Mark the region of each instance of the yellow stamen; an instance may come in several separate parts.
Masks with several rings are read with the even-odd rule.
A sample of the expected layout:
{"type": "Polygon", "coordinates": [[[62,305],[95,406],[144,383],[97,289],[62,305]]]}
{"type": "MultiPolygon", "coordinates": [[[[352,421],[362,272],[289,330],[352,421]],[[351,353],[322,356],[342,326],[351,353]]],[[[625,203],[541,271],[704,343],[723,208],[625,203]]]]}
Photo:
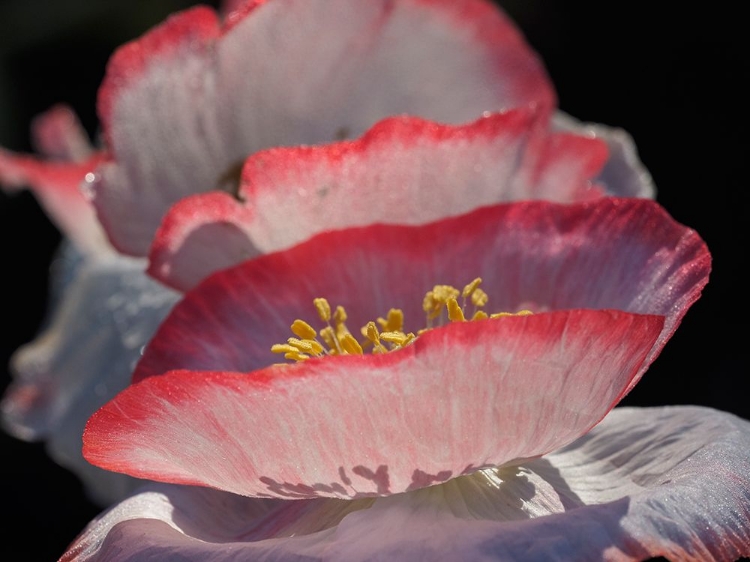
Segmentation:
{"type": "Polygon", "coordinates": [[[304,321],[299,319],[296,319],[291,326],[291,331],[297,336],[301,339],[306,340],[313,340],[317,337],[317,333],[314,328],[304,321]]]}
{"type": "Polygon", "coordinates": [[[320,336],[329,348],[329,353],[334,354],[340,354],[341,350],[340,345],[332,327],[328,326],[319,331],[320,336]]]}
{"type": "Polygon", "coordinates": [[[477,310],[474,314],[471,319],[473,321],[486,319],[488,318],[488,314],[481,310],[477,310]]]}
{"type": "Polygon", "coordinates": [[[391,344],[393,344],[395,349],[404,347],[410,343],[415,339],[415,335],[412,333],[405,334],[404,332],[398,331],[390,331],[386,332],[381,332],[379,336],[381,341],[385,341],[391,344]]]}
{"type": "Polygon", "coordinates": [[[423,309],[427,315],[428,322],[435,319],[442,313],[443,307],[447,303],[450,298],[456,298],[460,294],[458,290],[451,286],[447,285],[435,285],[433,289],[426,294],[423,303],[423,309]]]}
{"type": "Polygon", "coordinates": [[[471,299],[472,303],[475,307],[482,307],[486,305],[489,299],[488,295],[481,289],[477,288],[471,295],[471,299]]]}
{"type": "Polygon", "coordinates": [[[472,295],[482,281],[482,278],[477,277],[470,283],[465,286],[462,291],[462,298],[466,298],[472,295]]]}
{"type": "Polygon", "coordinates": [[[310,358],[310,356],[303,353],[297,352],[299,351],[295,351],[293,352],[289,352],[284,355],[285,359],[297,361],[302,361],[306,360],[310,358]]]}
{"type": "Polygon", "coordinates": [[[371,321],[365,326],[366,332],[366,336],[369,341],[374,345],[373,353],[383,353],[387,352],[387,350],[380,341],[380,336],[375,323],[371,321]]]}
{"type": "Polygon", "coordinates": [[[378,318],[377,321],[383,331],[400,332],[403,328],[403,319],[404,321],[403,311],[399,309],[390,309],[386,319],[378,318]]]}
{"type": "Polygon", "coordinates": [[[346,322],[348,317],[346,311],[342,305],[337,306],[333,316],[334,321],[334,325],[337,326],[341,325],[346,322]]]}
{"type": "Polygon", "coordinates": [[[329,322],[331,318],[331,309],[327,299],[323,298],[315,298],[314,301],[314,305],[316,309],[321,320],[325,322],[329,322]]]}
{"type": "Polygon", "coordinates": [[[356,339],[349,333],[345,333],[342,337],[340,341],[342,348],[345,354],[360,355],[364,353],[362,347],[356,339]]]}
{"type": "Polygon", "coordinates": [[[450,298],[447,303],[448,317],[452,322],[464,322],[465,318],[464,314],[457,301],[455,298],[450,298]]]}
{"type": "Polygon", "coordinates": [[[291,346],[298,350],[303,352],[308,353],[312,351],[312,346],[303,341],[296,338],[288,338],[287,343],[291,346]]]}
{"type": "Polygon", "coordinates": [[[317,355],[323,354],[324,348],[318,341],[310,339],[301,340],[294,338],[288,338],[287,343],[302,352],[317,355]]]}
{"type": "MultiPolygon", "coordinates": [[[[321,321],[327,325],[318,332],[308,323],[300,319],[295,320],[291,326],[291,330],[296,337],[289,338],[285,344],[276,344],[271,347],[272,353],[283,354],[286,359],[300,361],[325,355],[344,355],[363,354],[363,349],[372,346],[372,353],[383,353],[400,349],[412,343],[418,336],[432,328],[432,321],[442,315],[444,307],[451,322],[466,322],[464,307],[469,297],[475,309],[485,306],[488,301],[488,296],[479,286],[482,280],[478,277],[464,287],[462,292],[450,285],[435,285],[432,290],[427,292],[423,301],[423,309],[427,315],[427,326],[416,333],[404,333],[404,315],[401,309],[390,309],[385,318],[379,317],[376,322],[370,321],[360,330],[364,338],[360,343],[350,332],[346,325],[348,316],[343,306],[337,306],[333,312],[329,303],[325,298],[315,298],[313,304],[321,321]],[[459,294],[462,298],[463,306],[459,305],[458,300],[459,294]],[[318,341],[319,336],[325,345],[318,341]],[[378,332],[378,324],[382,331],[378,332]]],[[[523,316],[532,314],[531,310],[522,310],[515,313],[501,312],[488,315],[484,310],[475,310],[470,320],[480,320],[510,316],[523,316]]]]}
{"type": "Polygon", "coordinates": [[[496,318],[514,316],[525,316],[534,314],[529,310],[522,310],[515,313],[504,312],[494,313],[489,316],[493,319],[496,318]]]}
{"type": "Polygon", "coordinates": [[[276,353],[278,354],[285,353],[298,352],[298,349],[290,345],[286,344],[274,344],[271,349],[272,353],[276,353]]]}

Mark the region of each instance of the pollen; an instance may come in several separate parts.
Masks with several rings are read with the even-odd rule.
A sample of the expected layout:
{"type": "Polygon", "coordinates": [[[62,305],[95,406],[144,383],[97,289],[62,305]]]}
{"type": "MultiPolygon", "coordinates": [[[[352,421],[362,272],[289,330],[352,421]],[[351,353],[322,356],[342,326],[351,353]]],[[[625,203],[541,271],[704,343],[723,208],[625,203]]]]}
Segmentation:
{"type": "Polygon", "coordinates": [[[415,333],[404,331],[404,315],[401,309],[391,308],[385,316],[367,323],[360,328],[361,339],[357,339],[346,326],[348,316],[343,306],[332,308],[327,299],[318,297],[312,301],[320,322],[325,324],[319,331],[302,319],[295,319],[290,328],[295,337],[289,337],[286,343],[272,345],[271,352],[277,354],[283,354],[285,359],[298,362],[313,358],[335,355],[363,355],[367,349],[376,355],[402,349],[412,343],[423,333],[446,322],[463,322],[499,318],[507,316],[525,316],[533,313],[529,310],[522,310],[514,313],[506,312],[488,313],[482,309],[489,301],[488,295],[479,286],[483,280],[478,277],[459,290],[449,285],[436,285],[426,293],[423,302],[426,326],[415,333]]]}

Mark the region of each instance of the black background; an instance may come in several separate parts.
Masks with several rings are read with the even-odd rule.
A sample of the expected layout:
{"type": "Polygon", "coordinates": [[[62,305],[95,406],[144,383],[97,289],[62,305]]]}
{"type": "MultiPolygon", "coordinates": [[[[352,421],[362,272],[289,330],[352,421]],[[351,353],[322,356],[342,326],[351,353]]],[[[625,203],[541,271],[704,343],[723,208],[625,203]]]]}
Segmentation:
{"type": "MultiPolygon", "coordinates": [[[[702,11],[687,11],[684,4],[678,9],[654,11],[654,2],[550,2],[520,0],[501,3],[540,54],[558,91],[560,108],[580,119],[624,127],[634,136],[643,162],[653,175],[658,191],[657,200],[679,221],[699,231],[715,257],[711,281],[657,361],[623,404],[637,405],[698,404],[729,411],[750,420],[750,405],[745,385],[748,375],[748,304],[739,269],[746,259],[748,119],[748,92],[744,84],[750,60],[742,18],[724,3],[705,4],[702,11]]],[[[96,131],[95,96],[108,57],[116,46],[137,36],[175,10],[193,3],[179,0],[0,0],[0,145],[28,152],[28,123],[32,117],[60,100],[73,105],[91,134],[96,131]]],[[[0,549],[0,559],[55,560],[71,540],[100,509],[86,501],[75,477],[48,460],[41,445],[21,442],[0,433],[3,511],[6,517],[0,549]]],[[[0,391],[8,384],[7,360],[14,349],[33,338],[45,311],[48,266],[60,236],[29,194],[0,195],[2,336],[0,340],[0,391]]]]}

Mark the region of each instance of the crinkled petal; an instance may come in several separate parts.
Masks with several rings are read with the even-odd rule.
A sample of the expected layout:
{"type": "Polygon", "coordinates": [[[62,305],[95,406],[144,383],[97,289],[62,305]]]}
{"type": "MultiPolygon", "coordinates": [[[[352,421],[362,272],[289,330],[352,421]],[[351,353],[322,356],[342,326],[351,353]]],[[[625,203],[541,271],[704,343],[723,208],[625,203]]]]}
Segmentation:
{"type": "Polygon", "coordinates": [[[289,325],[297,318],[314,319],[313,299],[322,296],[346,308],[353,332],[394,307],[404,310],[407,332],[424,328],[423,295],[437,283],[461,287],[479,275],[490,298],[487,310],[515,312],[526,307],[536,311],[582,308],[623,310],[634,313],[665,315],[665,326],[641,371],[656,357],[708,280],[711,256],[698,234],[674,221],[657,203],[644,199],[603,198],[590,202],[566,205],[535,201],[501,205],[416,227],[379,225],[325,233],[285,251],[266,255],[214,274],[188,294],[171,313],[147,347],[134,375],[134,381],[173,369],[251,371],[274,362],[268,349],[290,337],[289,325]]]}
{"type": "Polygon", "coordinates": [[[177,298],[177,294],[155,282],[144,274],[144,261],[112,256],[106,259],[84,261],[71,280],[67,282],[48,326],[34,341],[18,350],[12,360],[13,379],[2,401],[2,422],[7,431],[26,440],[45,440],[52,457],[63,466],[74,471],[86,484],[93,499],[103,503],[111,503],[133,488],[119,475],[113,475],[90,465],[81,456],[81,436],[88,417],[128,384],[134,366],[144,346],[177,298]]]}
{"type": "Polygon", "coordinates": [[[91,417],[84,434],[84,456],[91,463],[107,469],[157,481],[203,485],[248,496],[301,498],[318,496],[347,498],[400,493],[438,483],[479,469],[545,454],[573,441],[602,419],[624,392],[662,329],[663,317],[615,312],[578,310],[455,324],[426,333],[402,351],[381,355],[334,357],[290,365],[279,365],[249,374],[178,371],[147,379],[125,390],[91,417]]]}
{"type": "Polygon", "coordinates": [[[670,560],[731,562],[750,553],[750,462],[746,453],[750,445],[750,424],[731,415],[705,408],[675,407],[653,409],[617,408],[589,433],[563,450],[513,469],[487,470],[414,492],[384,498],[349,501],[330,499],[284,501],[245,498],[209,489],[154,484],[94,520],[60,560],[67,562],[184,561],[297,560],[442,560],[631,561],[662,555],[670,560]]]}
{"type": "Polygon", "coordinates": [[[363,3],[346,0],[270,0],[250,3],[234,12],[222,28],[214,11],[201,7],[179,13],[140,39],[121,48],[111,59],[99,96],[99,112],[113,160],[103,166],[94,188],[97,211],[115,246],[125,253],[145,255],[162,217],[171,204],[185,196],[221,188],[235,192],[235,172],[248,155],[265,147],[327,142],[359,135],[383,117],[405,113],[449,123],[470,122],[485,112],[535,104],[550,111],[556,100],[541,63],[511,22],[490,3],[480,0],[371,0],[363,3]]]}
{"type": "Polygon", "coordinates": [[[172,206],[155,238],[150,257],[150,274],[181,290],[187,290],[210,273],[256,255],[286,248],[322,231],[376,223],[419,224],[504,201],[543,199],[564,202],[591,199],[602,193],[591,181],[608,159],[605,142],[570,134],[548,134],[545,121],[528,108],[489,116],[467,125],[452,127],[414,118],[391,118],[377,124],[361,140],[311,147],[270,149],[251,156],[244,165],[238,201],[221,191],[189,197],[172,206]]]}
{"type": "Polygon", "coordinates": [[[656,195],[656,189],[650,173],[639,159],[636,146],[630,134],[620,128],[615,128],[600,124],[588,123],[583,123],[559,110],[555,115],[553,121],[554,128],[603,140],[607,144],[609,151],[609,158],[604,168],[596,178],[597,183],[602,184],[607,192],[621,197],[640,197],[654,199],[656,195]]]}

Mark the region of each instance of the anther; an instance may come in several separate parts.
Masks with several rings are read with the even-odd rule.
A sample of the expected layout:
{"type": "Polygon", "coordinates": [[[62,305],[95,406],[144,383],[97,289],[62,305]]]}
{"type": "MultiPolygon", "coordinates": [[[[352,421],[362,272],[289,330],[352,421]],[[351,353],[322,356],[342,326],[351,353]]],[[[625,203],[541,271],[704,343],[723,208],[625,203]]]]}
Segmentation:
{"type": "Polygon", "coordinates": [[[374,345],[373,353],[381,353],[387,352],[387,349],[382,345],[377,328],[374,322],[370,321],[365,327],[366,331],[366,336],[370,342],[374,345]]]}
{"type": "Polygon", "coordinates": [[[313,302],[316,309],[321,320],[325,322],[329,322],[331,318],[331,310],[330,306],[328,302],[325,298],[315,298],[313,302]]]}
{"type": "Polygon", "coordinates": [[[466,298],[472,295],[483,280],[479,277],[478,277],[464,287],[462,291],[462,298],[466,298]]]}
{"type": "Polygon", "coordinates": [[[299,319],[296,319],[291,326],[291,331],[297,336],[301,339],[306,340],[311,340],[316,338],[317,334],[314,328],[304,321],[299,319]]]}
{"type": "Polygon", "coordinates": [[[478,288],[473,291],[471,295],[471,299],[472,303],[475,307],[482,307],[486,305],[489,298],[487,294],[482,290],[482,289],[478,288]]]}
{"type": "Polygon", "coordinates": [[[456,299],[457,298],[450,298],[446,304],[448,312],[448,318],[453,322],[464,322],[465,318],[464,314],[456,299]]]}
{"type": "Polygon", "coordinates": [[[345,353],[351,354],[355,354],[359,355],[363,354],[363,349],[359,343],[350,333],[346,333],[341,337],[340,342],[342,348],[345,353]]]}

